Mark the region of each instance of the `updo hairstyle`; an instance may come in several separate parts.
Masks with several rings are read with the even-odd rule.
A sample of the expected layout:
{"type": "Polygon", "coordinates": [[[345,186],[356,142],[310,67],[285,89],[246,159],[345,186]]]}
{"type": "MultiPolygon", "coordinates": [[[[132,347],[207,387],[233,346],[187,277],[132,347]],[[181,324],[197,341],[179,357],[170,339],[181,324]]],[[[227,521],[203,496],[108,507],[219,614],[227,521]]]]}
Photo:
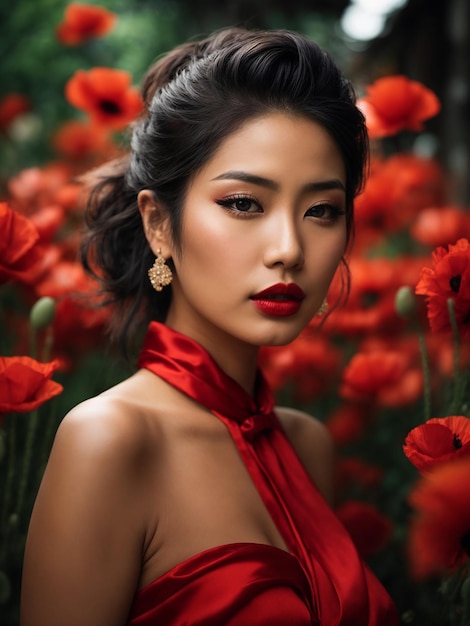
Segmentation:
{"type": "Polygon", "coordinates": [[[86,269],[99,278],[104,292],[115,306],[111,328],[112,334],[126,348],[129,336],[135,327],[152,319],[164,321],[171,299],[171,286],[158,293],[153,290],[147,276],[147,270],[153,264],[154,256],[146,240],[136,197],[142,189],[152,190],[159,204],[168,214],[174,244],[180,246],[181,221],[186,191],[191,179],[207,162],[226,138],[249,120],[275,112],[300,115],[319,123],[335,141],[343,157],[346,174],[346,218],[348,238],[352,235],[353,200],[363,184],[368,152],[368,144],[364,117],[355,105],[355,97],[352,89],[328,54],[303,35],[289,31],[255,31],[233,28],[218,32],[204,40],[181,45],[155,63],[144,78],[142,89],[145,106],[144,114],[132,125],[130,156],[115,163],[99,181],[90,195],[86,219],[87,230],[82,247],[82,261],[86,269]]]}

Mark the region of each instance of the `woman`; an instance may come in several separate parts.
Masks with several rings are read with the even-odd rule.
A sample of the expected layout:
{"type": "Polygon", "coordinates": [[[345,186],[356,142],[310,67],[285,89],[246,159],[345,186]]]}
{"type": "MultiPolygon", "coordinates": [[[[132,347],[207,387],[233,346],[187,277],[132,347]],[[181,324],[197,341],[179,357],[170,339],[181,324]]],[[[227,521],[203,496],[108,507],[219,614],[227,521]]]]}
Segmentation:
{"type": "Polygon", "coordinates": [[[95,268],[117,306],[114,327],[124,345],[145,319],[150,321],[134,376],[72,410],[60,426],[32,516],[25,558],[21,626],[209,625],[396,625],[394,608],[385,591],[357,555],[348,536],[331,511],[332,445],[321,423],[297,411],[280,407],[273,411],[271,394],[257,366],[258,348],[291,342],[320,309],[351,236],[353,199],[361,186],[367,154],[366,131],[351,89],[329,57],[304,36],[287,31],[258,32],[230,28],[200,42],[179,47],[152,67],[143,86],[148,111],[133,127],[130,157],[99,183],[90,201],[89,232],[83,248],[86,268],[95,268]]]}

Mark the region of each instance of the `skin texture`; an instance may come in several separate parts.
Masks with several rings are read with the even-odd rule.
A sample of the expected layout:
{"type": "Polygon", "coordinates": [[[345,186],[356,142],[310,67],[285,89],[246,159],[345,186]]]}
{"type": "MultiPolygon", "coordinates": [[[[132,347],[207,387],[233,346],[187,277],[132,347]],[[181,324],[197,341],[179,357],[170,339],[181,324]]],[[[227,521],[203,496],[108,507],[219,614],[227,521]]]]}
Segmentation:
{"type": "Polygon", "coordinates": [[[345,193],[336,183],[344,185],[345,175],[341,156],[333,141],[322,127],[306,119],[277,113],[247,123],[227,139],[190,185],[183,217],[181,253],[172,243],[166,228],[152,230],[150,216],[157,208],[151,195],[143,192],[139,198],[150,245],[154,253],[161,249],[165,258],[172,257],[176,270],[173,286],[173,297],[166,323],[203,344],[222,367],[248,390],[252,389],[257,348],[262,345],[281,345],[291,342],[307,324],[321,305],[345,248],[346,228],[344,215],[335,216],[336,209],[344,213],[345,193]],[[249,297],[278,282],[296,282],[306,294],[300,312],[293,317],[281,319],[264,315],[255,308],[249,297]],[[230,172],[242,172],[266,179],[270,185],[249,183],[234,179],[230,172]],[[309,185],[330,182],[332,189],[310,190],[309,185]],[[232,197],[234,209],[221,208],[219,202],[232,197]],[[238,204],[246,210],[237,210],[238,204]]]}
{"type": "MultiPolygon", "coordinates": [[[[33,513],[25,557],[21,626],[124,626],[135,592],[183,560],[213,546],[235,542],[267,543],[286,550],[283,540],[267,512],[224,425],[206,410],[146,370],[141,370],[127,380],[72,410],[61,422],[33,513]]],[[[294,339],[320,307],[344,250],[346,235],[343,161],[334,143],[321,127],[305,118],[274,114],[250,121],[226,139],[205,167],[194,176],[185,199],[180,252],[172,243],[165,216],[149,191],[138,196],[146,235],[153,251],[172,258],[176,269],[168,325],[202,343],[224,370],[248,390],[252,391],[258,348],[263,345],[282,345],[294,339]],[[276,319],[258,310],[249,297],[277,282],[296,282],[306,294],[298,314],[276,319]],[[263,183],[239,180],[241,172],[266,179],[263,183]]],[[[331,499],[333,450],[322,423],[296,410],[280,408],[276,411],[306,468],[327,499],[331,499]]]]}

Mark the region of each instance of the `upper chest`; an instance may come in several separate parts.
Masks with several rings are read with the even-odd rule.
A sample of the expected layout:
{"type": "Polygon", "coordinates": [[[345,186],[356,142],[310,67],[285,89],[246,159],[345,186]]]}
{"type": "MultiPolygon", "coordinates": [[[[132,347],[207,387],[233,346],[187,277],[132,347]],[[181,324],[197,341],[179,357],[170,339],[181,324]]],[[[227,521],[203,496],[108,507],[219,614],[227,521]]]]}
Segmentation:
{"type": "Polygon", "coordinates": [[[182,414],[174,414],[171,426],[165,429],[164,442],[160,444],[159,459],[154,464],[147,495],[149,505],[147,511],[147,540],[141,584],[156,578],[187,558],[214,546],[241,542],[262,543],[286,549],[285,543],[276,526],[276,522],[268,510],[226,426],[214,415],[204,409],[191,406],[182,414]]]}

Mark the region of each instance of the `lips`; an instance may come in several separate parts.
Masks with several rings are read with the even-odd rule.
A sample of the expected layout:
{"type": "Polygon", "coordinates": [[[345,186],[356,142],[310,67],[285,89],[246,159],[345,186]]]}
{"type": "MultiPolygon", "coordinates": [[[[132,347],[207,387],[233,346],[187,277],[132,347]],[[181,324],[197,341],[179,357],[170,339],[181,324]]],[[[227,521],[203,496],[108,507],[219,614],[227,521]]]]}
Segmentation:
{"type": "Polygon", "coordinates": [[[285,284],[283,283],[279,283],[269,287],[251,297],[252,300],[266,300],[287,301],[291,300],[298,301],[303,301],[305,294],[302,289],[294,283],[285,284]]]}
{"type": "Polygon", "coordinates": [[[302,289],[297,285],[293,283],[287,284],[279,283],[268,288],[252,296],[251,299],[259,311],[269,316],[278,317],[285,317],[293,315],[298,312],[305,295],[302,289]]]}

